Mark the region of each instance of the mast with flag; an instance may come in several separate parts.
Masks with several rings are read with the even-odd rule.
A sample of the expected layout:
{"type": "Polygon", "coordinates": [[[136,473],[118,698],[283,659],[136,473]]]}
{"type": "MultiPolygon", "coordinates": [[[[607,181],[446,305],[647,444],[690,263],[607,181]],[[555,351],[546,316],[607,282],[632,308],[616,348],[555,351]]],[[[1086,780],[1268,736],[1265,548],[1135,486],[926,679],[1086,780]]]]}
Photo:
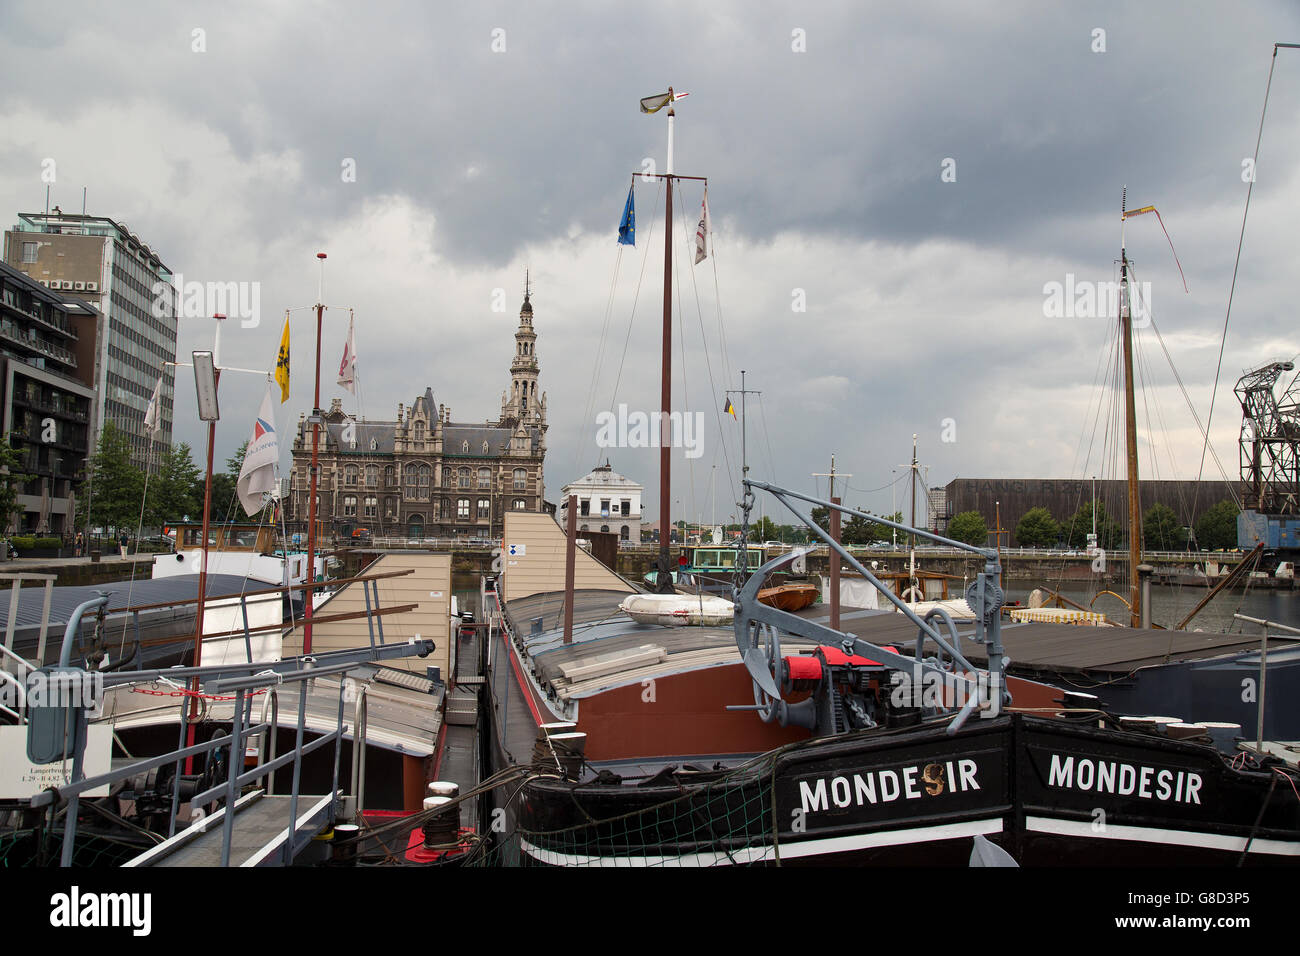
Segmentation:
{"type": "Polygon", "coordinates": [[[274,404],[271,381],[268,379],[265,395],[247,446],[243,463],[238,476],[236,490],[244,511],[251,517],[263,509],[263,495],[274,491],[276,466],[280,457],[276,430],[274,424],[274,404]]]}
{"type": "MultiPolygon", "coordinates": [[[[707,177],[681,176],[674,173],[673,139],[675,115],[674,102],[685,97],[688,93],[678,93],[671,86],[666,93],[643,98],[640,102],[641,112],[653,114],[667,107],[668,129],[667,161],[664,174],[641,174],[663,179],[666,187],[663,322],[661,368],[661,428],[665,431],[660,437],[660,492],[659,553],[655,588],[660,594],[673,592],[673,566],[670,560],[671,444],[667,431],[670,426],[671,398],[671,364],[672,230],[673,186],[675,179],[689,179],[707,182],[707,177]]],[[[701,229],[707,228],[707,204],[702,211],[701,229]]],[[[697,231],[697,263],[704,257],[698,253],[702,245],[697,231]]],[[[631,210],[630,196],[624,218],[631,210]]],[[[620,227],[620,242],[624,232],[620,227]]]]}

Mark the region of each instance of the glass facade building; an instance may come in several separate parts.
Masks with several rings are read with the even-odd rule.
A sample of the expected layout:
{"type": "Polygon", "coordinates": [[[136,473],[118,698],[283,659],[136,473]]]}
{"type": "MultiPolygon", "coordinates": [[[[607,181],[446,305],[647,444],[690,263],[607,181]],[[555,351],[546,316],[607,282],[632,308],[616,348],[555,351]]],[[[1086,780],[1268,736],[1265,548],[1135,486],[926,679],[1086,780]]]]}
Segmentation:
{"type": "Polygon", "coordinates": [[[164,364],[176,360],[177,335],[177,302],[170,268],[125,225],[108,218],[62,213],[57,206],[51,213],[20,213],[17,224],[5,236],[5,261],[49,289],[87,301],[102,313],[104,324],[94,362],[94,382],[98,400],[94,425],[95,438],[105,422],[111,422],[128,437],[134,465],[154,471],[172,442],[175,368],[164,364]],[[163,383],[160,401],[161,431],[152,439],[144,426],[145,411],[161,376],[163,383]]]}

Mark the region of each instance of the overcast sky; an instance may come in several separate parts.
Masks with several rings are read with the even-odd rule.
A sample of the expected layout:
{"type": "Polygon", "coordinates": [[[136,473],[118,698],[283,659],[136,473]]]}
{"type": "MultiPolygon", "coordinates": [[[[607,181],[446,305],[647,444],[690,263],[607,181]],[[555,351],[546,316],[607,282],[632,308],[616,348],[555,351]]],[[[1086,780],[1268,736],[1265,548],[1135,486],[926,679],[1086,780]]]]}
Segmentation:
{"type": "MultiPolygon", "coordinates": [[[[681,314],[674,383],[678,406],[704,415],[699,458],[674,458],[673,496],[691,518],[717,515],[734,514],[740,426],[719,416],[723,395],[747,371],[751,475],[809,491],[831,462],[849,474],[849,503],[888,511],[893,468],[909,460],[914,432],[932,486],[960,477],[1079,477],[1123,474],[1103,424],[1112,399],[1097,392],[1114,316],[1049,315],[1045,285],[1114,280],[1120,244],[1120,193],[1160,211],[1186,275],[1187,293],[1155,217],[1129,220],[1126,243],[1139,280],[1150,283],[1153,320],[1202,420],[1209,406],[1246,192],[1242,162],[1253,155],[1274,42],[1300,42],[1300,9],[1293,3],[998,3],[953,2],[914,4],[661,3],[652,5],[347,3],[182,5],[6,3],[0,10],[0,208],[7,226],[44,204],[43,160],[57,161],[51,202],[76,211],[87,186],[89,212],[127,223],[188,281],[259,283],[260,322],[223,332],[223,364],[255,368],[272,366],[287,308],[292,308],[293,394],[278,416],[282,428],[310,409],[318,251],[328,252],[322,398],[379,421],[430,387],[458,421],[495,420],[507,385],[525,269],[531,269],[542,389],[548,396],[547,497],[603,459],[646,485],[648,518],[657,512],[657,451],[596,447],[596,414],[625,402],[631,411],[657,408],[662,284],[662,195],[657,184],[637,182],[638,244],[619,249],[616,232],[632,173],[666,157],[666,114],[641,115],[637,99],[674,87],[691,95],[677,105],[676,173],[708,177],[714,250],[698,267],[688,253],[702,195],[698,182],[684,183],[675,217],[681,314]],[[333,385],[350,307],[356,309],[359,399],[333,385]]],[[[1300,50],[1278,54],[1212,427],[1212,445],[1234,476],[1240,414],[1230,390],[1243,369],[1300,353],[1292,290],[1300,228],[1300,50]]],[[[1141,330],[1143,473],[1195,478],[1201,438],[1152,328],[1141,330]]],[[[263,386],[243,375],[237,388],[223,387],[218,460],[247,439],[263,386]]],[[[202,446],[192,387],[177,379],[176,439],[202,446]]],[[[211,320],[183,318],[179,352],[211,345],[211,320]]]]}

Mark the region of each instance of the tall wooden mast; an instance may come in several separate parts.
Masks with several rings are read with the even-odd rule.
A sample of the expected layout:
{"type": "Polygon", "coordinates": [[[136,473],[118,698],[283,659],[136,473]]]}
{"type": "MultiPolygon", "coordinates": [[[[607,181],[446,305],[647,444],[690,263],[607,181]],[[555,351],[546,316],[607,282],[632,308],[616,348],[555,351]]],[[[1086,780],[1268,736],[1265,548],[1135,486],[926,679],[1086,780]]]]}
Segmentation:
{"type": "Polygon", "coordinates": [[[671,371],[672,220],[673,216],[673,131],[675,111],[672,105],[673,89],[669,87],[667,166],[665,174],[666,193],[664,273],[661,373],[660,491],[659,573],[656,590],[662,593],[672,593],[671,568],[669,553],[671,520],[670,513],[671,489],[670,485],[671,465],[670,451],[671,371]]]}
{"type": "Polygon", "coordinates": [[[1132,321],[1128,268],[1124,237],[1124,223],[1126,219],[1126,186],[1122,198],[1120,318],[1123,348],[1128,501],[1128,520],[1131,627],[1138,627],[1141,619],[1141,597],[1137,569],[1141,561],[1141,510],[1140,506],[1133,364],[1132,321]]]}

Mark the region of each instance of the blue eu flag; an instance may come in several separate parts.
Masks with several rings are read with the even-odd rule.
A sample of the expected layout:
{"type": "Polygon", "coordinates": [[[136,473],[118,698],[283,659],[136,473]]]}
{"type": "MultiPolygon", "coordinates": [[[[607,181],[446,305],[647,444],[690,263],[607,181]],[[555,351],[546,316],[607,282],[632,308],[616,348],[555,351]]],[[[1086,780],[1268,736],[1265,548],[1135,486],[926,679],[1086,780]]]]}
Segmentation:
{"type": "Polygon", "coordinates": [[[619,244],[635,245],[635,219],[633,187],[630,186],[628,195],[619,228],[619,244]]]}

